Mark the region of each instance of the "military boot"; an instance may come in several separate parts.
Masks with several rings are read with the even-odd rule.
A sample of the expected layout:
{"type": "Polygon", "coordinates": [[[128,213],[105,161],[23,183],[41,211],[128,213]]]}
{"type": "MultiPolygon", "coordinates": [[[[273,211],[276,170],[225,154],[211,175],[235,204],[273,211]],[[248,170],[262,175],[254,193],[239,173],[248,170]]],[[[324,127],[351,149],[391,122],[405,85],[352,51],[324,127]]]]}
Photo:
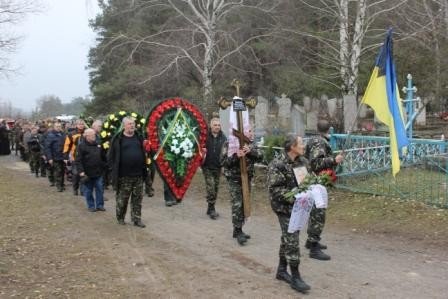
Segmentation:
{"type": "Polygon", "coordinates": [[[276,279],[285,281],[286,282],[290,284],[291,282],[291,277],[287,271],[287,261],[285,257],[280,257],[276,275],[276,279]]]}
{"type": "Polygon", "coordinates": [[[247,241],[247,239],[242,231],[242,229],[234,226],[233,237],[236,238],[239,245],[244,245],[247,241]]]}
{"type": "Polygon", "coordinates": [[[219,217],[219,213],[216,212],[214,204],[209,203],[208,205],[207,214],[211,219],[215,220],[219,217]]]}
{"type": "MultiPolygon", "coordinates": [[[[323,250],[327,249],[327,245],[322,244],[318,242],[317,241],[317,246],[322,250],[323,250]]],[[[311,242],[308,240],[307,239],[305,246],[307,249],[311,249],[311,246],[312,242],[311,242]]]]}
{"type": "MultiPolygon", "coordinates": [[[[245,233],[245,232],[242,231],[242,227],[241,230],[241,232],[244,236],[246,239],[250,239],[251,237],[250,235],[245,233]]],[[[233,238],[236,238],[237,237],[237,233],[234,229],[233,236],[233,238]]]]}
{"type": "Polygon", "coordinates": [[[320,247],[318,242],[313,242],[315,243],[311,243],[310,248],[310,258],[312,258],[320,260],[330,260],[331,258],[331,257],[323,252],[322,251],[320,247]]]}
{"type": "Polygon", "coordinates": [[[291,287],[299,292],[306,293],[309,289],[310,291],[311,287],[305,283],[302,279],[300,275],[299,269],[299,265],[297,264],[292,264],[290,265],[291,275],[291,280],[290,285],[291,287]]]}

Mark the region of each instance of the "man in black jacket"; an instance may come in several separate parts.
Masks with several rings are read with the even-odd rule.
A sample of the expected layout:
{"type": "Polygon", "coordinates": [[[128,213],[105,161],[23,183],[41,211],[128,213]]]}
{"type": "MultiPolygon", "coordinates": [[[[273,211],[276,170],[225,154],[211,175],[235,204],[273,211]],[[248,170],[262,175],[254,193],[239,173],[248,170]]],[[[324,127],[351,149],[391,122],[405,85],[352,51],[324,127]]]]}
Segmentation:
{"type": "Polygon", "coordinates": [[[219,216],[215,209],[215,205],[217,197],[221,171],[220,156],[222,147],[227,138],[222,132],[219,118],[212,118],[210,122],[210,129],[209,127],[206,143],[206,153],[205,160],[202,166],[202,171],[204,176],[206,187],[206,197],[208,205],[207,214],[213,220],[217,219],[219,216]]]}
{"type": "Polygon", "coordinates": [[[64,188],[64,172],[65,168],[63,150],[64,143],[65,139],[65,135],[62,130],[62,125],[59,121],[54,124],[54,130],[49,133],[45,140],[45,155],[48,162],[54,173],[54,181],[58,192],[62,192],[64,188]]]}
{"type": "Polygon", "coordinates": [[[104,170],[107,164],[105,153],[97,142],[96,139],[96,132],[92,129],[85,130],[83,136],[85,141],[78,144],[75,162],[76,168],[80,177],[80,181],[83,182],[84,188],[84,194],[86,201],[88,210],[91,212],[100,211],[105,211],[103,196],[104,189],[103,188],[103,176],[104,170]],[[93,191],[95,188],[95,198],[93,195],[93,191]]]}
{"type": "Polygon", "coordinates": [[[128,202],[130,197],[131,207],[131,219],[134,225],[143,228],[145,227],[141,220],[141,213],[143,193],[143,183],[147,173],[146,160],[146,155],[143,146],[143,138],[135,132],[135,120],[130,117],[124,117],[122,123],[123,131],[118,134],[112,139],[111,146],[108,153],[108,162],[111,173],[112,186],[116,192],[116,215],[118,223],[124,225],[128,202]]]}

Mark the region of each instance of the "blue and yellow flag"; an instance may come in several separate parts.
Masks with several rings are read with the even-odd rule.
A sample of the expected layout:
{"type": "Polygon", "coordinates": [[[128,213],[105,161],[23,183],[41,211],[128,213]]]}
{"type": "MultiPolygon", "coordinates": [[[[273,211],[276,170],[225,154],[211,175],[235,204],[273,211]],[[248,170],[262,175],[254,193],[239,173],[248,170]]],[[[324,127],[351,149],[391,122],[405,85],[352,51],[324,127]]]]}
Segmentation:
{"type": "Polygon", "coordinates": [[[389,30],[385,41],[376,60],[375,66],[372,73],[370,80],[363,98],[362,103],[369,105],[374,111],[377,118],[389,128],[390,134],[390,148],[392,163],[392,172],[394,176],[400,171],[400,163],[399,154],[403,147],[407,146],[409,142],[407,137],[403,119],[402,105],[396,80],[395,68],[393,58],[392,30],[389,30]]]}

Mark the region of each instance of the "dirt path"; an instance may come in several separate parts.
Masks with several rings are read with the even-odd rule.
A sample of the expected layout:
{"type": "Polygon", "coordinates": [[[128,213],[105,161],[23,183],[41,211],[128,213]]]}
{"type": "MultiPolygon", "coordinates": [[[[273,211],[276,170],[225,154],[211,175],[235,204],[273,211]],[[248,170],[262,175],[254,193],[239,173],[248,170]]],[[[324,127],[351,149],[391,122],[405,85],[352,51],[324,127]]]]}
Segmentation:
{"type": "Polygon", "coordinates": [[[31,176],[25,163],[17,161],[14,156],[0,156],[0,298],[7,298],[159,298],[414,298],[448,298],[448,254],[446,249],[428,248],[422,243],[390,235],[368,235],[328,227],[324,237],[333,260],[325,262],[308,259],[307,250],[302,250],[301,271],[305,281],[313,287],[307,296],[296,293],[287,285],[274,279],[279,239],[279,226],[264,197],[255,202],[252,217],[244,229],[253,236],[246,246],[240,247],[231,236],[231,223],[227,187],[223,182],[217,208],[222,216],[215,222],[206,217],[202,174],[197,175],[182,204],[168,208],[163,205],[161,180],[156,181],[156,196],[152,198],[144,197],[143,220],[147,227],[143,230],[130,225],[122,226],[115,223],[113,193],[107,192],[106,212],[88,213],[82,198],[73,196],[70,192],[59,193],[49,187],[46,179],[31,176]]]}

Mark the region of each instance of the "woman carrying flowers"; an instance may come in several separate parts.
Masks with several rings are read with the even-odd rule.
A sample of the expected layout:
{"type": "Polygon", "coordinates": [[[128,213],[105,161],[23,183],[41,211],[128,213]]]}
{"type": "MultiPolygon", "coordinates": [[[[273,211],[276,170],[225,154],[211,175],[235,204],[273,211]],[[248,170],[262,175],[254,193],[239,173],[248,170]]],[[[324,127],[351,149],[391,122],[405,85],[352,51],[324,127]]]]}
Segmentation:
{"type": "Polygon", "coordinates": [[[271,206],[278,218],[281,230],[281,241],[279,251],[279,263],[276,275],[277,279],[282,280],[290,284],[292,288],[300,292],[306,292],[311,288],[302,279],[299,272],[300,255],[299,246],[299,231],[292,233],[288,233],[288,227],[295,199],[294,196],[290,196],[291,191],[300,187],[296,179],[295,170],[303,169],[307,169],[308,165],[307,161],[303,156],[305,152],[305,146],[301,137],[293,135],[287,137],[284,143],[284,151],[277,157],[271,161],[268,167],[268,187],[270,198],[271,206]],[[290,267],[291,275],[286,271],[288,263],[290,267]]]}

